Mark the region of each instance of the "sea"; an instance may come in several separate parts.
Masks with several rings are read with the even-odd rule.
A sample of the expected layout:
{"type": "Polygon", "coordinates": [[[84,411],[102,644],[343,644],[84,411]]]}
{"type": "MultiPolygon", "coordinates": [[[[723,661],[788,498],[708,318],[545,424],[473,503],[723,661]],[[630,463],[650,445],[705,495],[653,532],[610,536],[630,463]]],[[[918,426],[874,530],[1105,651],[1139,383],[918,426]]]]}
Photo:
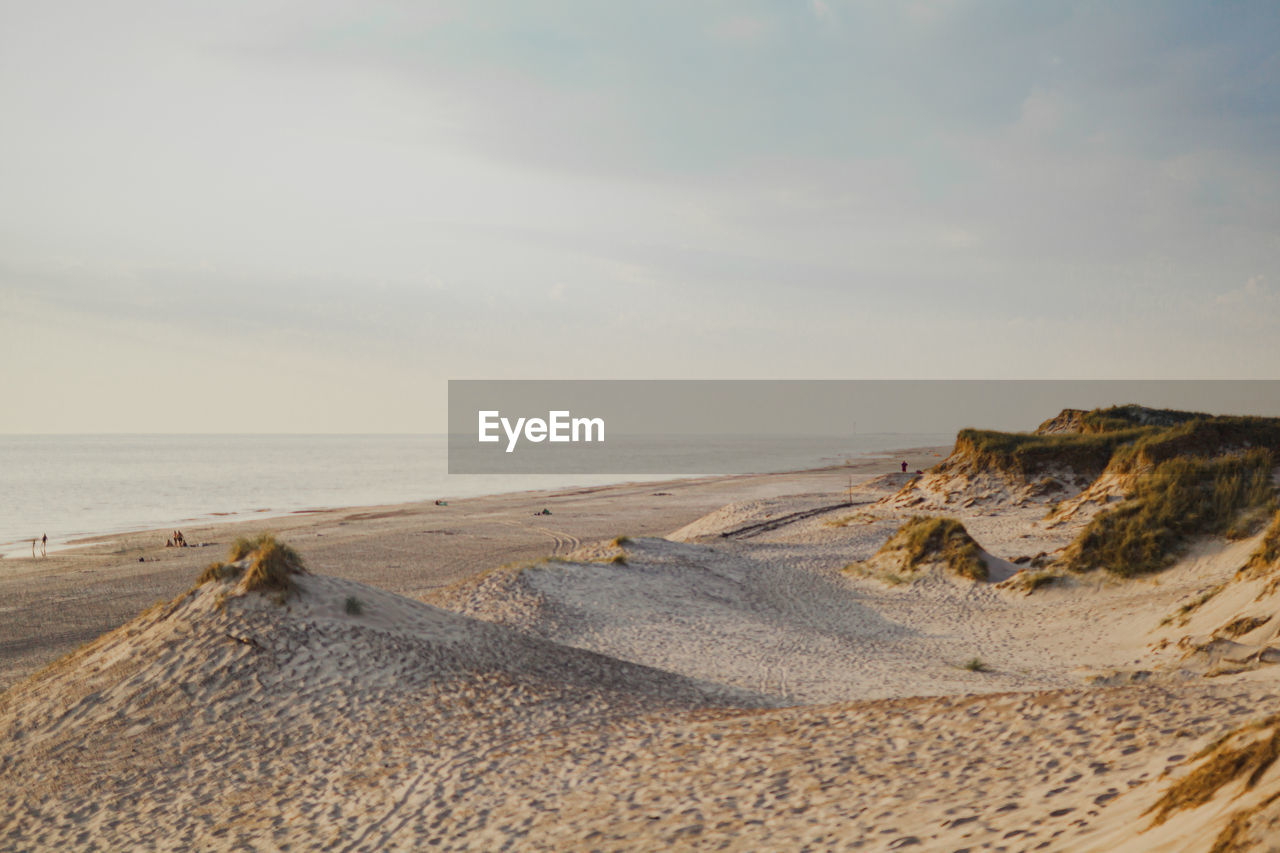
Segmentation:
{"type": "MultiPolygon", "coordinates": [[[[88,536],[290,514],[301,510],[452,499],[520,491],[670,479],[674,475],[562,474],[449,474],[446,435],[157,435],[0,435],[0,556],[30,556],[32,539],[48,535],[50,548],[62,548],[88,536]]],[[[742,473],[782,471],[820,467],[868,457],[891,456],[894,449],[951,444],[953,434],[895,433],[791,439],[783,452],[763,438],[758,449],[739,438],[733,445],[742,473]]]]}

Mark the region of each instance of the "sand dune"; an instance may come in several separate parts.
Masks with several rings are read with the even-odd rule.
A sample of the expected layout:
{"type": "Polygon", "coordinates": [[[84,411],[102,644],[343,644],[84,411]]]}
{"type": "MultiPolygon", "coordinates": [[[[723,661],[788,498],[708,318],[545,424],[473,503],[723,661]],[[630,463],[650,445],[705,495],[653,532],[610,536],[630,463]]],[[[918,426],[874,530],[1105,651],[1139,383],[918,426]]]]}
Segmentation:
{"type": "MultiPolygon", "coordinates": [[[[189,849],[196,847],[383,849],[495,849],[511,841],[526,849],[650,849],[658,845],[736,849],[947,849],[998,841],[1014,849],[1073,849],[1097,833],[1117,830],[1109,815],[1121,805],[1155,800],[1159,772],[1278,700],[1275,681],[1201,680],[1173,695],[1164,686],[958,696],[768,709],[769,699],[560,645],[343,580],[308,574],[282,605],[270,594],[235,594],[232,583],[211,583],[114,631],[0,699],[0,731],[10,747],[0,764],[1,836],[11,846],[46,849],[189,849]]],[[[677,571],[687,547],[653,542],[645,572],[677,571]]],[[[722,590],[708,577],[704,594],[722,590]]]]}
{"type": "Polygon", "coordinates": [[[1224,547],[1217,563],[1241,567],[1230,575],[1205,570],[1201,565],[1197,573],[1207,581],[1199,591],[1165,616],[1153,634],[1152,646],[1158,650],[1174,650],[1181,653],[1181,666],[1210,675],[1233,673],[1280,664],[1280,560],[1265,557],[1267,550],[1280,540],[1279,521],[1261,535],[1224,547]]]}
{"type": "Polygon", "coordinates": [[[781,701],[816,702],[860,698],[884,688],[868,668],[868,644],[909,643],[913,631],[880,618],[835,578],[795,571],[767,561],[756,561],[702,546],[639,538],[619,548],[602,548],[598,562],[574,558],[503,572],[481,584],[439,594],[432,599],[472,616],[515,626],[547,639],[702,679],[769,693],[781,701]]]}
{"type": "Polygon", "coordinates": [[[142,616],[8,692],[0,700],[0,736],[9,746],[0,764],[5,819],[0,837],[20,847],[98,846],[102,849],[222,847],[243,841],[268,846],[288,842],[314,846],[374,837],[403,819],[407,803],[431,800],[478,783],[483,756],[512,740],[572,724],[594,726],[617,715],[630,717],[677,708],[759,704],[747,694],[540,641],[349,581],[307,574],[282,606],[261,592],[227,596],[228,584],[210,583],[142,616]]]}
{"type": "MultiPolygon", "coordinates": [[[[696,519],[687,513],[662,536],[634,535],[635,515],[566,497],[553,518],[484,508],[485,526],[447,528],[500,544],[503,530],[543,535],[551,556],[427,585],[406,578],[417,600],[319,570],[250,590],[254,556],[98,639],[0,696],[0,847],[22,849],[655,850],[1270,850],[1280,821],[1280,527],[1189,539],[1169,568],[1135,576],[1049,567],[1108,504],[1062,517],[1051,504],[1088,493],[1088,483],[1045,489],[1000,474],[1001,486],[953,464],[946,481],[894,473],[853,488],[786,491],[758,477],[751,492],[696,519]],[[987,563],[987,577],[948,570],[945,546],[928,552],[899,576],[857,572],[910,524],[948,531],[946,540],[987,563]],[[591,509],[590,525],[568,516],[574,505],[591,509]]],[[[354,520],[398,534],[385,559],[429,555],[445,527],[420,530],[426,509],[354,520]]],[[[1091,413],[1056,419],[1045,435],[1070,435],[1091,413]]],[[[632,499],[652,503],[670,495],[636,491],[632,499]]],[[[331,529],[304,528],[318,545],[331,529]]]]}
{"type": "MultiPolygon", "coordinates": [[[[431,503],[310,511],[276,519],[183,527],[190,541],[211,547],[164,548],[171,529],[98,537],[66,551],[51,551],[48,559],[7,559],[0,561],[0,593],[8,619],[0,619],[0,689],[6,688],[59,657],[126,622],[157,601],[170,599],[190,587],[193,577],[239,535],[255,535],[266,526],[303,551],[315,571],[362,582],[413,598],[509,562],[535,559],[620,533],[644,536],[662,535],[732,501],[822,491],[838,498],[851,478],[856,482],[884,471],[884,461],[864,460],[847,467],[778,474],[734,476],[499,495],[450,501],[444,508],[431,503]],[[548,517],[537,515],[545,508],[555,513],[548,517]]],[[[902,454],[914,465],[928,465],[938,451],[932,448],[902,454]]]]}
{"type": "Polygon", "coordinates": [[[1278,699],[1272,681],[1199,682],[1175,695],[1158,685],[749,710],[750,696],[520,635],[347,581],[306,575],[283,607],[258,593],[224,599],[215,583],[135,621],[4,696],[0,725],[10,749],[0,766],[6,816],[0,838],[24,848],[181,849],[208,847],[378,849],[495,849],[514,842],[524,849],[700,848],[735,849],[950,849],[997,841],[1013,849],[1075,849],[1098,833],[1117,830],[1110,812],[1154,802],[1160,772],[1278,699]],[[349,597],[362,602],[360,616],[346,612],[349,597]]]}

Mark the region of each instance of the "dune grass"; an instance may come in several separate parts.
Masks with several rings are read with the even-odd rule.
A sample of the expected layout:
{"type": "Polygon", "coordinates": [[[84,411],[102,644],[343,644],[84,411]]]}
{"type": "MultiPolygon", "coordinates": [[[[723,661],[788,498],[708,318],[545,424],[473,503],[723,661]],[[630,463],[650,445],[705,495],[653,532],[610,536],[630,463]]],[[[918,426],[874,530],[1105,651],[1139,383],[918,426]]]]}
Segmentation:
{"type": "Polygon", "coordinates": [[[1280,511],[1276,511],[1272,520],[1258,547],[1250,556],[1242,572],[1248,575],[1254,576],[1269,572],[1273,568],[1280,567],[1280,511]]]}
{"type": "Polygon", "coordinates": [[[1110,432],[1049,434],[1012,433],[964,428],[958,433],[955,452],[975,461],[981,469],[992,469],[1028,477],[1050,470],[1067,471],[1093,478],[1106,469],[1116,449],[1151,432],[1156,428],[1140,427],[1110,432]]]}
{"type": "Polygon", "coordinates": [[[1094,478],[1106,469],[1118,474],[1138,474],[1172,459],[1196,456],[1206,458],[1263,448],[1280,458],[1280,418],[1248,416],[1216,416],[1130,405],[1086,411],[1079,416],[1081,432],[1047,434],[965,429],[957,433],[956,455],[973,461],[982,467],[1030,477],[1045,470],[1067,470],[1094,478]]]}
{"type": "Polygon", "coordinates": [[[901,561],[903,570],[914,570],[925,563],[942,562],[955,574],[974,580],[987,580],[989,568],[979,555],[980,550],[977,544],[969,535],[961,523],[954,519],[945,517],[913,516],[905,522],[879,550],[876,556],[889,555],[901,561]]]}
{"type": "Polygon", "coordinates": [[[1243,853],[1248,850],[1257,850],[1257,845],[1250,840],[1245,840],[1246,834],[1250,832],[1252,819],[1259,813],[1264,811],[1280,798],[1280,791],[1259,802],[1251,808],[1236,812],[1228,823],[1215,839],[1208,853],[1243,853]]]}
{"type": "Polygon", "coordinates": [[[1029,573],[1025,583],[1025,588],[1028,592],[1032,592],[1043,587],[1051,586],[1060,580],[1061,576],[1049,571],[1040,571],[1038,572],[1029,573]]]}
{"type": "MultiPolygon", "coordinates": [[[[1270,473],[1280,459],[1280,418],[1211,415],[1125,404],[1071,415],[1081,431],[1073,433],[1009,433],[969,429],[958,433],[955,452],[947,464],[968,464],[1028,479],[1044,471],[1068,471],[1093,478],[1107,472],[1127,495],[1123,502],[1096,515],[1054,566],[1076,572],[1104,568],[1125,577],[1157,572],[1177,560],[1194,536],[1219,535],[1237,539],[1252,535],[1278,507],[1270,473]]],[[[1280,557],[1280,533],[1277,529],[1269,555],[1258,559],[1270,566],[1280,557]]]]}
{"type": "Polygon", "coordinates": [[[1261,615],[1238,617],[1223,625],[1214,632],[1215,636],[1234,638],[1247,634],[1268,623],[1272,617],[1261,615]]]}
{"type": "Polygon", "coordinates": [[[1167,789],[1162,797],[1147,810],[1146,815],[1155,812],[1154,825],[1159,825],[1180,810],[1201,806],[1208,802],[1225,786],[1244,777],[1246,790],[1254,787],[1263,775],[1280,756],[1280,714],[1238,730],[1195,756],[1192,761],[1205,759],[1200,766],[1167,789]],[[1271,732],[1254,737],[1242,746],[1232,747],[1231,743],[1244,735],[1271,726],[1271,732]]]}
{"type": "Polygon", "coordinates": [[[1225,584],[1219,584],[1201,593],[1190,601],[1180,606],[1177,611],[1163,618],[1159,624],[1162,626],[1173,623],[1176,619],[1180,620],[1179,624],[1184,625],[1189,621],[1189,615],[1214,598],[1225,588],[1225,584]]]}
{"type": "Polygon", "coordinates": [[[1247,452],[1206,459],[1194,456],[1171,458],[1136,478],[1132,494],[1126,501],[1096,516],[1063,555],[1060,564],[1076,572],[1104,568],[1125,577],[1155,572],[1168,566],[1184,551],[1189,539],[1195,535],[1224,534],[1242,512],[1263,506],[1274,506],[1275,496],[1271,481],[1273,458],[1268,450],[1258,448],[1247,452]]]}
{"type": "Polygon", "coordinates": [[[1224,535],[1232,541],[1236,541],[1248,538],[1256,534],[1264,527],[1273,522],[1275,514],[1271,505],[1264,504],[1241,512],[1226,530],[1224,535]]]}
{"type": "Polygon", "coordinates": [[[264,533],[254,538],[239,537],[232,545],[228,554],[228,562],[216,562],[207,567],[198,578],[197,586],[208,582],[243,576],[244,591],[275,592],[288,593],[294,589],[292,575],[307,573],[303,560],[293,548],[277,541],[272,533],[264,533]],[[233,566],[247,558],[249,562],[247,567],[233,566]]]}
{"type": "Polygon", "coordinates": [[[1280,454],[1280,418],[1245,416],[1213,416],[1188,420],[1169,427],[1149,430],[1130,444],[1118,449],[1113,467],[1122,470],[1138,470],[1150,468],[1172,459],[1190,457],[1210,458],[1222,455],[1239,453],[1253,449],[1265,449],[1276,455],[1280,454]]]}
{"type": "Polygon", "coordinates": [[[246,591],[280,591],[287,592],[293,589],[292,575],[306,572],[303,561],[294,549],[276,541],[272,534],[263,534],[257,538],[255,551],[251,552],[252,558],[245,576],[244,584],[246,591]]]}
{"type": "Polygon", "coordinates": [[[1167,409],[1155,409],[1133,404],[1129,404],[1091,410],[1081,413],[1080,422],[1082,429],[1087,432],[1111,432],[1147,426],[1168,427],[1174,426],[1196,419],[1207,419],[1213,416],[1207,414],[1167,409]]]}
{"type": "Polygon", "coordinates": [[[221,561],[216,561],[205,568],[197,579],[196,586],[202,585],[210,581],[217,581],[232,577],[238,577],[242,570],[238,567],[227,564],[221,561]]]}
{"type": "Polygon", "coordinates": [[[1053,570],[1022,570],[1000,584],[1001,588],[1019,591],[1029,595],[1040,589],[1056,584],[1063,579],[1063,575],[1053,570]]]}

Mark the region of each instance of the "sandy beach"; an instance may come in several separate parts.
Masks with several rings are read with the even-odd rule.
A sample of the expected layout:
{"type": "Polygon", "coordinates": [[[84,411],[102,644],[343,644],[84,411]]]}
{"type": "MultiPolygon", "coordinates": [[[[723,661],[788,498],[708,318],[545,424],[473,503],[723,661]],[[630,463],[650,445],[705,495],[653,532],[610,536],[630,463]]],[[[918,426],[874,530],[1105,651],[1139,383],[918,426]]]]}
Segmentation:
{"type": "Polygon", "coordinates": [[[1028,483],[970,476],[961,449],[925,448],[904,455],[919,478],[882,459],[847,468],[496,496],[454,502],[303,513],[268,523],[307,563],[255,588],[254,551],[196,577],[238,537],[264,525],[223,525],[186,531],[193,548],[165,549],[162,532],[111,537],[41,560],[5,560],[0,568],[11,613],[2,643],[8,691],[0,696],[0,732],[11,747],[0,760],[0,845],[9,849],[500,850],[1273,850],[1280,788],[1275,713],[1280,707],[1277,584],[1257,560],[1272,533],[1200,539],[1175,566],[1143,578],[1083,574],[1027,583],[1046,553],[1064,553],[1096,511],[1028,483]],[[983,568],[979,579],[956,575],[939,555],[919,569],[898,560],[891,544],[916,516],[954,518],[983,568]]]}
{"type": "MultiPolygon", "coordinates": [[[[833,504],[840,501],[851,478],[856,483],[896,467],[898,458],[866,460],[853,466],[794,473],[686,479],[564,491],[522,492],[452,501],[440,508],[432,502],[300,512],[285,517],[184,527],[190,548],[164,548],[171,531],[166,529],[77,540],[78,548],[50,552],[46,559],[0,559],[0,583],[6,617],[0,621],[0,690],[68,651],[131,619],[148,606],[183,592],[203,566],[222,557],[227,545],[238,536],[271,529],[301,549],[316,572],[357,580],[411,598],[500,565],[566,553],[584,542],[623,534],[661,536],[734,500],[808,492],[827,494],[833,504]],[[551,509],[552,516],[534,516],[543,509],[551,509]]],[[[909,449],[902,456],[914,470],[937,463],[950,447],[909,449]]]]}
{"type": "Polygon", "coordinates": [[[7,3],[0,15],[0,400],[0,853],[222,852],[733,853],[1280,853],[1280,157],[1280,6],[1275,3],[711,2],[107,2],[7,3]]]}

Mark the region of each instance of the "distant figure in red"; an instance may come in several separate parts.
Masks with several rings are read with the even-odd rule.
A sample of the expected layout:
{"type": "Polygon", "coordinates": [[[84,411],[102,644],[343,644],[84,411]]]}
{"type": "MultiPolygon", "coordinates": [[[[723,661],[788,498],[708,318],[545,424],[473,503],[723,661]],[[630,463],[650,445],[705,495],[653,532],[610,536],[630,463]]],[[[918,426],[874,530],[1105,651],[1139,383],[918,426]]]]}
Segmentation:
{"type": "Polygon", "coordinates": [[[902,461],[901,466],[901,470],[903,473],[907,472],[908,468],[908,464],[906,461],[902,461]]]}

